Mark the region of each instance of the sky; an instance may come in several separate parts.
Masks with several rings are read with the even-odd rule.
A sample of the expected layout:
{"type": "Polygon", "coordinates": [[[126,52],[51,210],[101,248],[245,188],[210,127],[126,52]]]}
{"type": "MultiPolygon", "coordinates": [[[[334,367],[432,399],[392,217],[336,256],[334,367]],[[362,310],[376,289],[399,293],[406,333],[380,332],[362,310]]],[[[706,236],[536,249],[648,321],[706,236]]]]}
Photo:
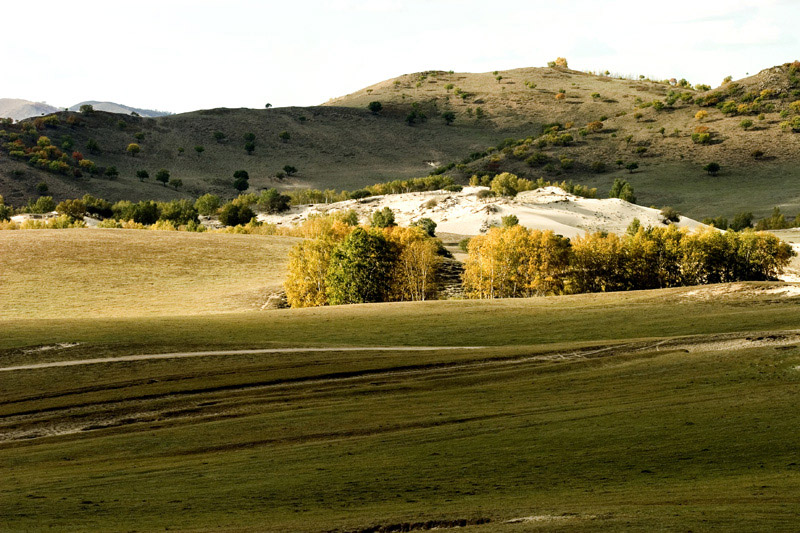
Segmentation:
{"type": "Polygon", "coordinates": [[[544,65],[559,56],[568,58],[570,68],[663,78],[677,78],[717,86],[727,74],[737,79],[777,64],[800,59],[800,0],[680,0],[664,1],[512,0],[293,0],[271,1],[239,0],[139,0],[135,2],[38,0],[33,4],[14,1],[2,6],[3,34],[7,46],[0,83],[0,97],[29,99],[63,107],[87,100],[113,101],[136,107],[178,112],[217,107],[311,106],[402,74],[436,69],[463,72],[482,72],[544,65]]]}

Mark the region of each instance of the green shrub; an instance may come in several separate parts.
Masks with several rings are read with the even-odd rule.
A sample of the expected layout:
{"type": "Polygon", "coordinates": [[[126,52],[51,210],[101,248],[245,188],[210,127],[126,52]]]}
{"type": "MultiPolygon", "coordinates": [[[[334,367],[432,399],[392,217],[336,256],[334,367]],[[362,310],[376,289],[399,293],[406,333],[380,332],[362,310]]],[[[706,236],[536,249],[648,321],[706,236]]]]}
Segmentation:
{"type": "Polygon", "coordinates": [[[371,220],[371,226],[378,228],[384,228],[396,225],[395,224],[395,217],[393,212],[390,207],[385,207],[381,210],[376,210],[373,214],[371,220]]]}
{"type": "Polygon", "coordinates": [[[672,207],[666,206],[659,212],[665,223],[675,222],[676,223],[680,221],[681,216],[679,212],[672,207]]]}
{"type": "Polygon", "coordinates": [[[431,219],[427,217],[423,217],[412,223],[410,227],[418,227],[422,229],[428,236],[433,237],[435,236],[435,231],[437,226],[436,222],[431,219]]]}
{"type": "Polygon", "coordinates": [[[224,205],[220,210],[219,219],[221,223],[227,226],[236,226],[246,224],[255,217],[255,214],[248,205],[240,204],[238,205],[232,202],[224,205]]]}

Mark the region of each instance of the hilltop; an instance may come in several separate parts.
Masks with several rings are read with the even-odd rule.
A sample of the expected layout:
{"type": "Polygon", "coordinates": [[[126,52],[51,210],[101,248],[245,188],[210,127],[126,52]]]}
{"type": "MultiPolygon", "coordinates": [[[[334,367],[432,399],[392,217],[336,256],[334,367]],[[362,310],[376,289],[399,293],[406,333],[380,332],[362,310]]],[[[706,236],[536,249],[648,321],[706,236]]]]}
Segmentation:
{"type": "Polygon", "coordinates": [[[447,162],[444,171],[463,183],[470,175],[509,171],[528,178],[569,179],[606,191],[615,177],[623,176],[633,184],[643,205],[675,205],[698,218],[716,213],[732,214],[746,209],[764,214],[776,204],[790,210],[800,210],[800,195],[786,192],[800,175],[796,165],[800,160],[800,120],[800,62],[774,66],[742,80],[725,79],[720,87],[693,86],[684,80],[625,79],[577,71],[563,67],[529,68],[473,74],[431,71],[397,77],[330,101],[326,105],[363,107],[370,101],[380,101],[391,113],[409,113],[415,104],[429,113],[453,112],[453,125],[478,124],[498,128],[527,126],[529,133],[525,138],[509,139],[504,145],[447,162]],[[718,176],[709,177],[702,167],[715,160],[723,167],[718,176]],[[692,136],[698,132],[709,134],[704,141],[692,136]],[[624,168],[632,162],[639,166],[631,172],[624,168]],[[572,138],[568,141],[559,140],[565,133],[572,138]]]}
{"type": "Polygon", "coordinates": [[[7,117],[16,120],[22,120],[26,118],[39,116],[58,112],[59,108],[53,106],[42,102],[34,102],[22,99],[4,98],[0,98],[0,117],[4,118],[7,117]]]}
{"type": "Polygon", "coordinates": [[[58,124],[28,135],[30,146],[38,133],[58,141],[69,135],[79,151],[93,138],[101,145],[98,154],[84,154],[101,167],[115,166],[120,175],[114,180],[55,176],[0,155],[0,194],[17,203],[35,195],[35,185],[44,180],[55,197],[77,196],[86,192],[112,199],[171,198],[212,192],[233,197],[232,173],[240,169],[250,172],[252,187],[354,189],[382,181],[443,173],[466,185],[470,176],[508,171],[527,178],[579,182],[605,193],[617,176],[631,181],[641,205],[669,205],[694,218],[750,212],[763,217],[776,205],[792,215],[800,209],[800,195],[792,192],[800,171],[800,103],[800,63],[785,63],[741,80],[725,80],[720,87],[694,86],[684,80],[629,79],[571,70],[564,65],[473,74],[435,71],[403,75],[326,102],[323,106],[270,109],[214,109],[150,119],[98,112],[90,116],[58,112],[58,124]],[[134,178],[138,169],[153,173],[163,167],[185,184],[179,192],[134,178]],[[709,162],[719,162],[722,171],[712,177],[702,169],[709,162]],[[299,170],[291,177],[276,177],[287,164],[299,170]],[[252,156],[245,149],[247,132],[255,135],[252,156]],[[134,141],[142,150],[133,158],[125,150],[134,141]],[[380,101],[381,109],[371,113],[366,107],[380,101]],[[67,126],[68,120],[76,120],[79,126],[67,126]]]}

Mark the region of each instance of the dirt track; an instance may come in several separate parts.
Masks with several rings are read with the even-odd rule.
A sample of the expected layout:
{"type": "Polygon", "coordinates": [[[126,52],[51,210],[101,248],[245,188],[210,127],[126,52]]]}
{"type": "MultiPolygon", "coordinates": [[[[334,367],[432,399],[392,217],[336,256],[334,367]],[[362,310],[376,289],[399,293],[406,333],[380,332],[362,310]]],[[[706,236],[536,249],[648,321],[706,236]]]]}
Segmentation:
{"type": "Polygon", "coordinates": [[[314,348],[287,348],[265,349],[235,350],[188,352],[184,352],[157,354],[145,354],[103,358],[86,359],[51,362],[0,368],[0,372],[28,370],[57,367],[62,367],[82,365],[163,359],[214,356],[237,355],[268,354],[296,353],[333,352],[349,352],[390,351],[394,352],[403,351],[413,352],[418,351],[463,350],[471,350],[485,348],[478,346],[447,346],[443,347],[427,346],[384,346],[380,347],[336,347],[314,348]]]}
{"type": "MultiPolygon", "coordinates": [[[[158,385],[160,378],[142,382],[113,383],[81,388],[70,388],[54,393],[39,393],[5,402],[8,413],[0,417],[0,443],[116,428],[169,424],[243,416],[247,416],[255,405],[278,402],[297,394],[313,394],[367,384],[378,387],[396,385],[402,380],[423,380],[437,377],[476,374],[490,368],[500,371],[512,368],[524,369],[532,365],[568,363],[583,360],[649,352],[683,352],[734,351],[751,348],[800,348],[800,331],[762,333],[703,335],[668,339],[599,344],[575,349],[495,357],[480,352],[465,360],[446,362],[422,362],[403,366],[389,366],[332,373],[323,371],[289,379],[272,379],[243,375],[241,381],[223,384],[206,383],[204,377],[196,386],[187,375],[185,386],[182,375],[168,391],[149,390],[151,384],[158,385]],[[131,388],[129,397],[103,398],[104,391],[131,388]],[[57,405],[32,407],[27,404],[32,401],[56,401],[57,405]]],[[[284,348],[132,355],[109,358],[71,360],[1,368],[4,372],[94,364],[195,357],[258,354],[333,352],[418,352],[448,350],[478,350],[482,347],[381,346],[370,347],[284,348]]]]}

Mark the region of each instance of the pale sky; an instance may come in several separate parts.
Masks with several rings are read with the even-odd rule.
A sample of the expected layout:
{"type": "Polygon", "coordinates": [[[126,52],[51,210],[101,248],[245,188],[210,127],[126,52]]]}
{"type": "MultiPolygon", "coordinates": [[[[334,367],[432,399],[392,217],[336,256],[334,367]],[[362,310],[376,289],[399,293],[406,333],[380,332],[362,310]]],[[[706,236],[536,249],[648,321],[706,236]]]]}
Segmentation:
{"type": "Polygon", "coordinates": [[[299,0],[269,1],[243,0],[141,0],[130,2],[79,0],[70,2],[38,0],[34,3],[4,2],[0,9],[5,52],[0,97],[30,99],[65,107],[84,100],[108,100],[132,106],[179,112],[216,107],[304,106],[317,104],[400,74],[434,69],[479,72],[543,65],[560,55],[568,58],[570,68],[665,78],[675,77],[716,87],[727,74],[739,78],[771,66],[800,58],[800,0],[679,0],[663,1],[535,0],[299,0]]]}

